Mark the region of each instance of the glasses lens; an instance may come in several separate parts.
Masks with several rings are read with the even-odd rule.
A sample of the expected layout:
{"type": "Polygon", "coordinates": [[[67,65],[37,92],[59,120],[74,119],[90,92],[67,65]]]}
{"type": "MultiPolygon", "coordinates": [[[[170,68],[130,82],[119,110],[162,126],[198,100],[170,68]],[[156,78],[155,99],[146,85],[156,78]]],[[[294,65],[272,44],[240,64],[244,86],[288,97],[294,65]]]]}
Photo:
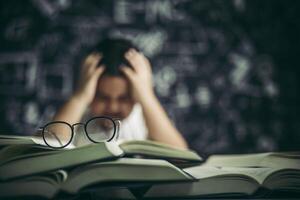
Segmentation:
{"type": "Polygon", "coordinates": [[[47,144],[52,147],[56,148],[60,148],[65,146],[69,143],[72,138],[72,130],[70,126],[64,123],[56,122],[57,123],[48,124],[44,129],[44,130],[43,134],[47,144]]]}
{"type": "Polygon", "coordinates": [[[106,118],[96,118],[90,121],[89,121],[86,127],[87,130],[86,130],[89,137],[92,141],[97,142],[108,141],[114,137],[115,131],[115,126],[114,122],[110,119],[106,118]]]}

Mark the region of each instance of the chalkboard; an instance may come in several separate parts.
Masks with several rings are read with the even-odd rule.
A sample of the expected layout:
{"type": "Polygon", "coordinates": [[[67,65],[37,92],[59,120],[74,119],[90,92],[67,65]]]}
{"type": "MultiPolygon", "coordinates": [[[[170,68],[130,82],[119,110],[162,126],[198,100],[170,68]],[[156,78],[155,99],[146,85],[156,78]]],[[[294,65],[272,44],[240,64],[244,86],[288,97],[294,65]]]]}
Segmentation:
{"type": "Polygon", "coordinates": [[[120,0],[110,1],[89,0],[37,0],[23,1],[11,0],[0,2],[1,27],[0,46],[0,86],[1,134],[11,134],[30,135],[38,127],[49,121],[56,111],[74,90],[81,61],[87,50],[104,37],[122,37],[132,40],[150,60],[153,68],[155,92],[173,121],[187,140],[191,148],[204,155],[215,153],[237,153],[299,149],[299,118],[296,112],[299,95],[293,94],[299,89],[297,77],[293,72],[293,67],[284,68],[286,64],[293,65],[296,57],[294,40],[299,41],[296,29],[300,24],[296,14],[299,3],[292,7],[284,1],[208,0],[120,0]],[[291,101],[293,106],[287,106],[291,101]]]}

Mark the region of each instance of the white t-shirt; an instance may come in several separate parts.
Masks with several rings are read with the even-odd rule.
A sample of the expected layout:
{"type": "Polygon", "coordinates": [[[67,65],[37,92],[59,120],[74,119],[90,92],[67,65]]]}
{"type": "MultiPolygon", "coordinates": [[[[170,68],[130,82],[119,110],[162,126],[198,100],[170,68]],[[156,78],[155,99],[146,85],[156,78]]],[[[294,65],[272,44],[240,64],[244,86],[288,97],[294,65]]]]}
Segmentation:
{"type": "MultiPolygon", "coordinates": [[[[145,124],[144,116],[143,115],[142,108],[140,104],[135,104],[131,113],[130,113],[128,117],[121,121],[118,139],[118,142],[133,140],[146,140],[148,137],[148,130],[145,124]]],[[[79,128],[75,129],[75,134],[72,143],[76,146],[81,146],[83,145],[92,143],[87,137],[84,131],[84,127],[77,127],[79,128]]],[[[81,122],[85,122],[89,120],[92,116],[91,116],[88,111],[84,116],[81,122]]]]}

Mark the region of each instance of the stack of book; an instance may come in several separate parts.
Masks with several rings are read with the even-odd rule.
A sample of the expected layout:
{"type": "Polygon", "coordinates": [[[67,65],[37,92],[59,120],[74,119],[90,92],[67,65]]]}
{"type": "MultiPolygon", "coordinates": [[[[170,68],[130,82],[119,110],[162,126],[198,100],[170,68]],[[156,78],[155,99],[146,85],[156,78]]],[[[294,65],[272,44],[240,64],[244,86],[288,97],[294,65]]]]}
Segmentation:
{"type": "Polygon", "coordinates": [[[33,137],[11,136],[1,135],[0,140],[0,199],[44,198],[49,199],[57,198],[66,199],[75,199],[87,195],[96,199],[104,198],[115,199],[144,199],[218,197],[257,196],[268,195],[275,191],[282,191],[297,195],[300,190],[300,153],[266,153],[242,155],[218,155],[210,156],[205,163],[198,154],[190,150],[182,150],[160,143],[149,141],[132,141],[119,144],[112,142],[104,142],[75,148],[55,150],[37,143],[33,137]]]}

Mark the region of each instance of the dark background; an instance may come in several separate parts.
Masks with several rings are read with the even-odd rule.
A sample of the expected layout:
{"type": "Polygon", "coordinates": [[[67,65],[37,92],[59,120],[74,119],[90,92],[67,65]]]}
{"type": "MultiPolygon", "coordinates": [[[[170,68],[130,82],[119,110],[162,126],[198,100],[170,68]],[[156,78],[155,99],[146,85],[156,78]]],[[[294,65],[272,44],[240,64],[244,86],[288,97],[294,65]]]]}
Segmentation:
{"type": "Polygon", "coordinates": [[[299,83],[299,69],[300,1],[286,0],[157,0],[138,1],[134,0],[103,1],[97,0],[34,0],[28,1],[6,0],[0,2],[0,123],[0,134],[11,134],[30,135],[40,126],[49,121],[59,106],[72,94],[81,60],[86,51],[96,42],[106,36],[123,37],[130,39],[150,58],[153,66],[155,89],[156,93],[172,119],[187,140],[191,148],[203,155],[218,153],[235,153],[300,150],[299,83]]]}

